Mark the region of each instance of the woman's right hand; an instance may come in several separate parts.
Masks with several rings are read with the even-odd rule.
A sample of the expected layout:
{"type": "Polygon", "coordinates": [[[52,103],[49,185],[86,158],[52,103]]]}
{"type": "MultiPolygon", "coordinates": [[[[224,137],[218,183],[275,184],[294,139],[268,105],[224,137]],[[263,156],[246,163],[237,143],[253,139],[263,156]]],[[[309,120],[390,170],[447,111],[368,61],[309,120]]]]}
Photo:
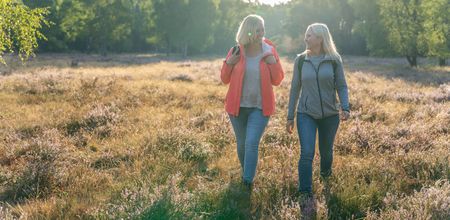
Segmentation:
{"type": "Polygon", "coordinates": [[[236,54],[238,53],[238,50],[235,51],[235,52],[231,54],[231,55],[226,61],[227,64],[230,65],[235,65],[240,59],[240,54],[236,54]]]}
{"type": "Polygon", "coordinates": [[[294,126],[294,120],[288,120],[286,124],[286,131],[290,134],[292,134],[294,126]]]}

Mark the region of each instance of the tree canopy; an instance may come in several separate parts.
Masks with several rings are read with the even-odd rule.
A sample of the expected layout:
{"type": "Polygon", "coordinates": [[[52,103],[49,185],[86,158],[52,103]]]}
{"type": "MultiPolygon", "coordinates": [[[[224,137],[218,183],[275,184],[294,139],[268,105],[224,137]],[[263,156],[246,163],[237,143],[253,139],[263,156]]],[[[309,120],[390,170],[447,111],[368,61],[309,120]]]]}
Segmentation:
{"type": "Polygon", "coordinates": [[[33,50],[37,49],[41,52],[63,52],[74,51],[92,53],[142,52],[177,53],[186,56],[207,53],[223,54],[236,43],[235,36],[241,20],[247,15],[252,13],[261,15],[266,21],[266,36],[277,44],[280,52],[288,55],[301,52],[305,46],[303,40],[304,31],[309,24],[316,22],[326,23],[332,33],[339,51],[343,54],[385,56],[404,56],[412,66],[417,66],[417,56],[426,56],[435,57],[445,61],[450,55],[449,43],[450,29],[450,0],[293,0],[286,3],[273,6],[260,4],[256,1],[231,0],[69,0],[18,1],[10,0],[2,0],[0,4],[0,43],[0,55],[12,51],[17,51],[22,59],[31,55],[33,50]]]}

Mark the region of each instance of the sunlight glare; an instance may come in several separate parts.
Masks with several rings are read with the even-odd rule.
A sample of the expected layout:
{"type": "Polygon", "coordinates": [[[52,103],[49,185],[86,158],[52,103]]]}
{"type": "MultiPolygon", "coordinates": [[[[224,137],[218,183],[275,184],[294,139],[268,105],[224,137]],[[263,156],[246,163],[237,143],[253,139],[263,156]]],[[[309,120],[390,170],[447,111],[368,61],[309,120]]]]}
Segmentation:
{"type": "Polygon", "coordinates": [[[291,0],[260,0],[261,3],[266,4],[272,5],[272,6],[276,4],[286,3],[287,2],[291,0]]]}

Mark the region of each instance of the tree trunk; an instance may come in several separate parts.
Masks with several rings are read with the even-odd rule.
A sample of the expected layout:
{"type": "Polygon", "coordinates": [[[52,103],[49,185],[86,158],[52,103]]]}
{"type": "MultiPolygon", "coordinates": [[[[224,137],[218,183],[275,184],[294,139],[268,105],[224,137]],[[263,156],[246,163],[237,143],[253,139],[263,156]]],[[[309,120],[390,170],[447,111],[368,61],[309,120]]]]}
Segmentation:
{"type": "Polygon", "coordinates": [[[166,51],[166,56],[169,56],[170,55],[170,51],[171,47],[170,41],[167,37],[166,39],[167,46],[166,51]]]}
{"type": "Polygon", "coordinates": [[[186,58],[187,57],[188,49],[188,45],[186,41],[183,49],[183,58],[186,58]]]}
{"type": "Polygon", "coordinates": [[[91,51],[91,47],[93,39],[94,38],[90,37],[89,36],[87,45],[86,49],[89,53],[91,51]]]}
{"type": "Polygon", "coordinates": [[[100,47],[100,52],[101,56],[106,57],[108,53],[107,51],[108,51],[107,47],[105,43],[102,43],[100,47]]]}
{"type": "Polygon", "coordinates": [[[444,58],[439,58],[439,66],[446,66],[446,59],[444,58]]]}
{"type": "Polygon", "coordinates": [[[417,56],[406,56],[407,59],[409,64],[410,64],[411,67],[417,67],[417,56]]]}

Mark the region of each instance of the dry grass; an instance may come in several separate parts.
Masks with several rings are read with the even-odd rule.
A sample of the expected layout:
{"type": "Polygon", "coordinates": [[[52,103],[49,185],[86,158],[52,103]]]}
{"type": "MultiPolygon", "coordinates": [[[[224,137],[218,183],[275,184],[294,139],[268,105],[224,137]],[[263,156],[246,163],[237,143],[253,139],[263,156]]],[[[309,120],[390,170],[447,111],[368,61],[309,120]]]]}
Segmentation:
{"type": "Polygon", "coordinates": [[[281,86],[276,89],[278,112],[271,118],[260,148],[260,157],[254,190],[249,203],[239,184],[239,166],[235,149],[235,140],[223,105],[226,89],[219,81],[220,59],[200,58],[188,61],[151,55],[121,55],[107,57],[72,55],[45,55],[30,61],[24,66],[10,61],[10,66],[1,70],[4,74],[0,78],[0,200],[0,219],[28,218],[33,219],[119,219],[123,218],[152,219],[187,219],[195,218],[218,219],[252,218],[274,219],[299,219],[301,215],[319,219],[418,219],[422,218],[441,219],[450,218],[449,208],[450,148],[450,69],[426,66],[416,69],[406,68],[398,59],[382,59],[351,57],[345,59],[352,106],[352,117],[350,121],[341,123],[335,146],[334,175],[327,181],[319,180],[317,159],[315,160],[313,181],[315,197],[310,206],[301,206],[297,192],[297,164],[299,153],[297,136],[287,134],[284,130],[289,88],[292,71],[292,60],[282,59],[287,76],[281,86]],[[78,66],[71,66],[73,60],[77,61],[78,66]]]}

